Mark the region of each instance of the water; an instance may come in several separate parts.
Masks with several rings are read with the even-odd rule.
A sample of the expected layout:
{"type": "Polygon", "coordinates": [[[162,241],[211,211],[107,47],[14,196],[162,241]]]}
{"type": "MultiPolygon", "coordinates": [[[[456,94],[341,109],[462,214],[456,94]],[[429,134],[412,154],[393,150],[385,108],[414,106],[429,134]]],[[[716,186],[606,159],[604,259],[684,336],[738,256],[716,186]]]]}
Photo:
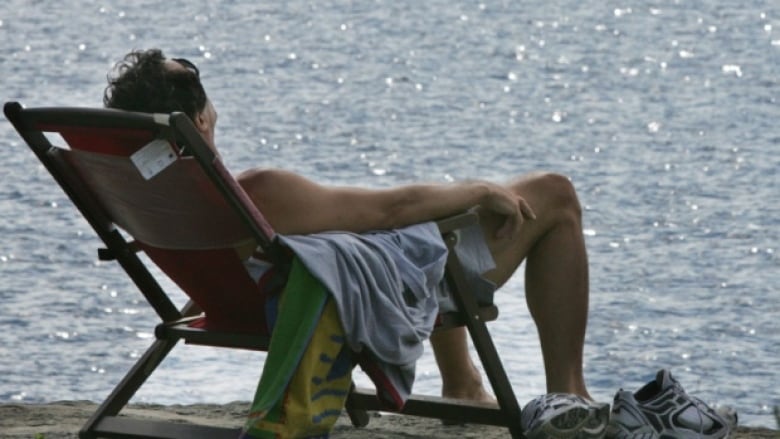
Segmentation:
{"type": "MultiPolygon", "coordinates": [[[[779,156],[780,4],[772,1],[502,1],[299,1],[258,3],[250,0],[139,2],[118,6],[118,2],[5,0],[0,8],[0,97],[30,106],[100,105],[107,69],[129,49],[155,47],[196,62],[219,113],[218,141],[228,166],[236,172],[251,165],[285,167],[324,183],[380,187],[420,180],[442,182],[476,177],[500,181],[539,168],[570,175],[585,207],[585,233],[590,254],[592,295],[585,370],[593,396],[608,401],[619,387],[637,388],[661,367],[670,367],[688,389],[710,403],[735,405],[746,425],[774,426],[771,407],[780,404],[779,266],[780,206],[779,156]]],[[[116,265],[96,261],[97,238],[6,122],[0,124],[0,328],[0,401],[44,402],[65,399],[102,400],[150,342],[155,317],[116,265]]],[[[263,354],[186,347],[177,350],[135,399],[162,403],[219,402],[251,399],[263,354]]],[[[515,277],[497,297],[502,316],[491,328],[521,403],[545,390],[538,341],[524,302],[522,276],[515,277]]],[[[440,381],[430,352],[418,364],[417,391],[436,395],[440,381]]]]}

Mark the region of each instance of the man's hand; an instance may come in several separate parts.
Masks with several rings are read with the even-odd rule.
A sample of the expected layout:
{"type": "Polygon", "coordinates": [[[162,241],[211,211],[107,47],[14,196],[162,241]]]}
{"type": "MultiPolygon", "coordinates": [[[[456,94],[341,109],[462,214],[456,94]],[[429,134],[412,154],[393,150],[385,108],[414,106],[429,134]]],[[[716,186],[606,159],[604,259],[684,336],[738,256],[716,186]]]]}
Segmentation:
{"type": "Polygon", "coordinates": [[[500,216],[505,217],[503,223],[496,231],[496,238],[502,239],[512,235],[526,219],[535,220],[536,216],[531,207],[526,200],[501,185],[489,184],[490,192],[483,202],[480,203],[480,207],[500,216]]]}

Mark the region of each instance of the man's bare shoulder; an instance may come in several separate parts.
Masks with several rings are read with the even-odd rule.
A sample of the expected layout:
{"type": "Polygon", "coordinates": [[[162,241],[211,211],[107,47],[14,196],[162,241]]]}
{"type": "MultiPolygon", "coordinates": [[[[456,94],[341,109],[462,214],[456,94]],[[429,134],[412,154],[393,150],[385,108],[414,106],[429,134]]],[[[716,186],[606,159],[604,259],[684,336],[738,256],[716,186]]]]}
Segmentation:
{"type": "Polygon", "coordinates": [[[273,181],[291,175],[296,175],[291,172],[276,168],[261,168],[257,167],[247,169],[240,172],[236,175],[236,178],[239,183],[251,182],[256,183],[263,183],[269,181],[273,181]]]}

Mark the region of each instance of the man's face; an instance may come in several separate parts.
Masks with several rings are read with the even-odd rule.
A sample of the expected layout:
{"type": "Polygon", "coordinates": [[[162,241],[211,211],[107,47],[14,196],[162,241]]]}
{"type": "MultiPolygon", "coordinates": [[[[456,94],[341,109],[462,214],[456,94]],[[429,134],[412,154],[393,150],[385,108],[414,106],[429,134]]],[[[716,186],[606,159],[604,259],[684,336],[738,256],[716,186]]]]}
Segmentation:
{"type": "Polygon", "coordinates": [[[207,99],[204,109],[196,117],[197,121],[196,124],[214,152],[219,155],[216,149],[214,140],[215,134],[215,128],[217,120],[217,113],[210,99],[207,99]]]}

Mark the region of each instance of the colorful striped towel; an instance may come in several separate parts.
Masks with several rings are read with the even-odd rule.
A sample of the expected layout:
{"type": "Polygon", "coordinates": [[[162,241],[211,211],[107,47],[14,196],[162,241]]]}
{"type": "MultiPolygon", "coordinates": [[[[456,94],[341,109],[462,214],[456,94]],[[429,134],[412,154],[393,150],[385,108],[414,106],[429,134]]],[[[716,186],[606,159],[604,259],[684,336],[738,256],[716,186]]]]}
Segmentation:
{"type": "Polygon", "coordinates": [[[326,438],[341,413],[351,384],[352,360],[336,308],[327,291],[296,258],[292,265],[287,284],[279,302],[275,318],[269,321],[273,326],[269,350],[248,419],[240,437],[246,439],[326,438]]]}

